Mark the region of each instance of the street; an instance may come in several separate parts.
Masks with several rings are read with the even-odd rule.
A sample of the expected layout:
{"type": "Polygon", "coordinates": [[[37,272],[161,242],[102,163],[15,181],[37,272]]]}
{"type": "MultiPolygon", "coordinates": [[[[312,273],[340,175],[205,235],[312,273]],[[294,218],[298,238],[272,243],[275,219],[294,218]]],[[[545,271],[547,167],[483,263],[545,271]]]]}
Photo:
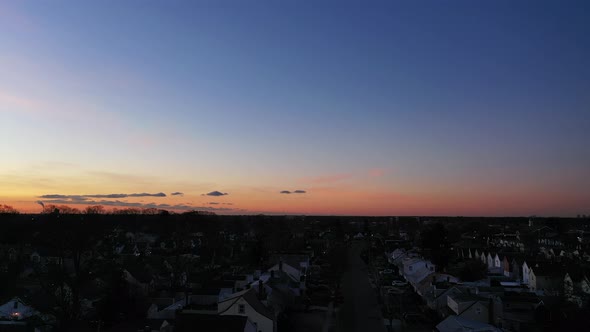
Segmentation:
{"type": "Polygon", "coordinates": [[[342,280],[342,290],[344,298],[344,302],[338,313],[338,331],[350,332],[383,331],[387,331],[383,323],[383,319],[375,290],[371,287],[368,276],[368,270],[366,265],[363,261],[360,256],[364,243],[354,242],[348,250],[348,264],[342,280]]]}

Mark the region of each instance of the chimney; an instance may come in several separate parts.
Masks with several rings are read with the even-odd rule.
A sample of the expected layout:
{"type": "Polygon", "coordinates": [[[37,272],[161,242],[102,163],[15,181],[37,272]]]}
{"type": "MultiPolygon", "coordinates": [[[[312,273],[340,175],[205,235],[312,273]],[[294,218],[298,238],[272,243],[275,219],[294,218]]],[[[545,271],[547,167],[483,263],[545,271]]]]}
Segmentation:
{"type": "Polygon", "coordinates": [[[279,271],[283,271],[283,264],[282,257],[279,262],[279,271]]]}
{"type": "Polygon", "coordinates": [[[272,270],[270,271],[271,273],[271,278],[274,278],[275,274],[274,272],[276,271],[272,270]]]}

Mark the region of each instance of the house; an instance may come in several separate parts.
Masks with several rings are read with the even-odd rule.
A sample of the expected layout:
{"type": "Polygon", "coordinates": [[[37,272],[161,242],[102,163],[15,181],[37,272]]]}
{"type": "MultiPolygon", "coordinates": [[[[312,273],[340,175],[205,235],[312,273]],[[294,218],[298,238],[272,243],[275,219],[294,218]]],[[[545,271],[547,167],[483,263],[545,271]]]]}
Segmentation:
{"type": "Polygon", "coordinates": [[[493,259],[494,263],[494,268],[498,269],[502,268],[502,261],[499,256],[498,254],[495,254],[493,259]]]}
{"type": "Polygon", "coordinates": [[[535,322],[535,312],[539,307],[544,305],[542,301],[533,293],[506,293],[502,300],[502,313],[501,326],[506,329],[512,331],[519,331],[524,327],[531,323],[535,322]]]}
{"type": "Polygon", "coordinates": [[[186,300],[182,299],[183,300],[176,301],[170,305],[163,307],[159,306],[154,303],[148,308],[147,315],[147,319],[161,319],[172,320],[176,318],[176,312],[181,309],[186,305],[186,300]]]}
{"type": "Polygon", "coordinates": [[[518,281],[522,281],[522,273],[524,260],[521,259],[521,258],[515,257],[510,261],[511,267],[510,269],[511,273],[511,277],[516,280],[518,281]]]}
{"type": "Polygon", "coordinates": [[[511,259],[508,256],[504,255],[503,257],[502,264],[502,268],[504,276],[509,277],[511,277],[513,268],[511,263],[511,259]]]}
{"type": "Polygon", "coordinates": [[[558,246],[562,246],[561,240],[559,238],[559,234],[553,229],[547,226],[544,226],[533,230],[532,232],[537,238],[537,244],[541,246],[551,246],[553,247],[558,246]]]}
{"type": "Polygon", "coordinates": [[[554,294],[558,293],[562,290],[563,284],[563,267],[559,265],[546,263],[544,264],[540,263],[536,263],[535,266],[530,268],[529,277],[529,288],[533,291],[550,292],[554,294]]]}
{"type": "Polygon", "coordinates": [[[394,263],[402,259],[407,256],[408,253],[407,253],[405,249],[401,248],[398,248],[396,249],[388,255],[388,262],[391,264],[396,264],[394,263]]]}
{"type": "Polygon", "coordinates": [[[453,315],[448,317],[437,325],[436,326],[436,331],[443,332],[466,332],[470,331],[485,332],[501,332],[502,330],[493,326],[493,325],[471,320],[457,316],[453,315]]]}
{"type": "Polygon", "coordinates": [[[447,296],[447,304],[453,313],[460,317],[484,323],[488,323],[490,319],[489,312],[489,306],[488,299],[468,294],[464,294],[454,294],[447,296]]]}
{"type": "Polygon", "coordinates": [[[230,332],[256,332],[258,331],[255,324],[246,316],[236,315],[212,315],[188,313],[179,313],[175,322],[174,332],[194,332],[207,331],[230,332]]]}
{"type": "Polygon", "coordinates": [[[306,288],[306,282],[307,272],[309,268],[310,264],[308,255],[284,254],[286,255],[278,255],[271,259],[275,261],[276,263],[268,269],[268,272],[275,271],[280,271],[285,273],[296,283],[298,283],[298,288],[301,294],[306,288]]]}
{"type": "Polygon", "coordinates": [[[567,301],[575,303],[581,308],[585,300],[590,298],[590,282],[586,276],[580,268],[575,266],[573,266],[568,268],[563,281],[563,293],[567,301]]]}
{"type": "Polygon", "coordinates": [[[29,306],[17,297],[15,297],[6,303],[0,306],[0,319],[15,320],[20,320],[41,314],[37,310],[29,306]]]}
{"type": "Polygon", "coordinates": [[[273,312],[269,309],[260,301],[256,292],[254,289],[251,288],[246,290],[235,293],[218,303],[218,315],[233,315],[246,316],[249,320],[255,324],[257,331],[262,332],[274,332],[276,329],[276,319],[273,312]]]}
{"type": "MultiPolygon", "coordinates": [[[[26,304],[20,298],[16,297],[11,299],[11,300],[0,306],[0,322],[5,321],[17,322],[26,321],[30,318],[35,317],[39,318],[41,322],[47,323],[51,321],[54,321],[55,317],[48,315],[42,313],[37,310],[31,306],[26,304]]],[[[9,324],[12,326],[21,326],[21,324],[9,324]]],[[[0,331],[4,331],[1,325],[0,327],[0,331]]],[[[7,329],[7,331],[12,331],[11,329],[7,329]]]]}
{"type": "Polygon", "coordinates": [[[486,264],[488,269],[488,272],[495,274],[502,274],[504,273],[502,265],[502,261],[497,253],[488,252],[488,253],[485,259],[484,264],[486,264]]]}
{"type": "Polygon", "coordinates": [[[524,262],[523,260],[522,267],[522,275],[521,282],[524,284],[528,285],[530,282],[530,268],[525,260],[524,262]]]}
{"type": "Polygon", "coordinates": [[[430,275],[435,273],[435,265],[430,261],[415,257],[411,258],[403,258],[403,276],[414,288],[416,290],[418,284],[430,275]]]}
{"type": "Polygon", "coordinates": [[[447,297],[461,295],[465,294],[465,291],[458,286],[450,286],[433,284],[428,292],[425,293],[424,298],[429,308],[438,312],[442,317],[446,316],[448,306],[448,302],[447,297]]]}

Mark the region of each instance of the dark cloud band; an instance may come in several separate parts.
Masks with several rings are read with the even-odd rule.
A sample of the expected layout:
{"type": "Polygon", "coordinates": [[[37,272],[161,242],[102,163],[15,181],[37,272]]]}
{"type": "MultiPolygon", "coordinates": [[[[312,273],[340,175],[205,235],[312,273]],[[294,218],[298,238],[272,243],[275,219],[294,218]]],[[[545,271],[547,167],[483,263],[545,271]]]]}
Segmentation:
{"type": "Polygon", "coordinates": [[[106,198],[113,199],[133,197],[166,197],[166,193],[160,192],[158,193],[143,193],[121,194],[104,194],[82,195],[70,195],[52,194],[42,195],[38,198],[51,199],[66,199],[80,201],[84,201],[90,198],[106,198]]]}

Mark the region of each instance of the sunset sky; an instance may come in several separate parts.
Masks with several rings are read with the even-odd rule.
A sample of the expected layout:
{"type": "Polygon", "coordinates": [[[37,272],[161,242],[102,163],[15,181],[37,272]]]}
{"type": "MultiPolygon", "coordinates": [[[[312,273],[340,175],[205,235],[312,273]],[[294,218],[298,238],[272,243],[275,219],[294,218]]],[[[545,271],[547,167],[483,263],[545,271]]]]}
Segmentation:
{"type": "Polygon", "coordinates": [[[97,203],[109,207],[158,207],[177,211],[199,209],[224,214],[427,215],[508,215],[573,216],[590,212],[590,2],[584,1],[177,1],[0,1],[0,204],[9,204],[24,212],[40,212],[38,201],[81,207],[97,203]]]}

